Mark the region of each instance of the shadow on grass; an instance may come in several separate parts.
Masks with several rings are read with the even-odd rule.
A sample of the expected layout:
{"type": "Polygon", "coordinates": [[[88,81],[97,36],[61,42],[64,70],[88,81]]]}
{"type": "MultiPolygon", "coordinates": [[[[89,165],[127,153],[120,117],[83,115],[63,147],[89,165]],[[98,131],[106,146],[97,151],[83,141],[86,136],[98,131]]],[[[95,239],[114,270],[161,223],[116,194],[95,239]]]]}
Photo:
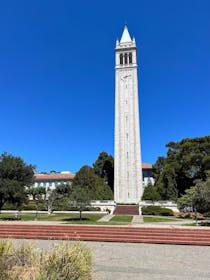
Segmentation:
{"type": "Polygon", "coordinates": [[[65,218],[61,220],[66,222],[77,221],[91,221],[91,219],[85,217],[83,218],[82,216],[81,220],[79,217],[74,217],[70,218],[65,218]]]}
{"type": "Polygon", "coordinates": [[[199,225],[202,226],[206,226],[210,227],[210,222],[200,222],[199,225]]]}
{"type": "Polygon", "coordinates": [[[11,217],[2,217],[4,218],[0,218],[0,220],[5,221],[20,221],[21,219],[22,218],[17,218],[13,217],[15,218],[11,217]]]}

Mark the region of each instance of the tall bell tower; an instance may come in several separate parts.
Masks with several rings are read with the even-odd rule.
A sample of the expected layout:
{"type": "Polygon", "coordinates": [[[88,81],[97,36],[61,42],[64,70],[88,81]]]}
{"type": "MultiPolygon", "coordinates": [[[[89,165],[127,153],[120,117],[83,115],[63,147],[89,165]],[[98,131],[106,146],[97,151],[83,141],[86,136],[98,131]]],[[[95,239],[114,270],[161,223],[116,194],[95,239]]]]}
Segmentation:
{"type": "Polygon", "coordinates": [[[142,167],[141,160],[140,137],[139,112],[138,97],[138,86],[137,63],[137,51],[135,39],[131,39],[127,25],[125,25],[121,40],[116,42],[115,55],[115,133],[114,156],[115,160],[114,167],[114,200],[118,203],[133,203],[138,204],[141,199],[142,193],[142,167]]]}

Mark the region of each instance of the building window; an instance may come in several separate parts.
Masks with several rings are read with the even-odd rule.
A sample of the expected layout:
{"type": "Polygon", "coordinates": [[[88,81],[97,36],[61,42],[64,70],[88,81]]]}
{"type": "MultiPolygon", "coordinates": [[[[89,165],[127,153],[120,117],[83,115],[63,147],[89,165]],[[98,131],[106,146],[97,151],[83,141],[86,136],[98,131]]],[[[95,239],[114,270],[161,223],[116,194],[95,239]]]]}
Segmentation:
{"type": "Polygon", "coordinates": [[[120,54],[120,64],[123,65],[123,54],[120,54]]]}
{"type": "Polygon", "coordinates": [[[129,64],[132,64],[132,53],[129,53],[129,64]]]}
{"type": "Polygon", "coordinates": [[[128,56],[126,52],[124,56],[125,62],[125,64],[128,64],[128,56]]]}

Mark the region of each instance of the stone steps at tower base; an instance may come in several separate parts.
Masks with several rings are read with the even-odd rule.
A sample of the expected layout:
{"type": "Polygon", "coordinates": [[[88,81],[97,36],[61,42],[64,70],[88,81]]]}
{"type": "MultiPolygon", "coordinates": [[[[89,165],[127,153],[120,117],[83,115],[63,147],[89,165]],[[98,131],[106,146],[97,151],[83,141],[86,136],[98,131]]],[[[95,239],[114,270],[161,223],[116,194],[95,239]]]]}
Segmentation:
{"type": "Polygon", "coordinates": [[[143,243],[166,244],[205,245],[210,246],[210,230],[206,229],[166,228],[148,228],[117,226],[102,226],[68,225],[49,225],[9,224],[1,224],[0,231],[0,238],[9,238],[26,239],[41,239],[64,240],[73,240],[117,242],[143,243]]]}
{"type": "Polygon", "coordinates": [[[114,213],[112,214],[117,215],[139,215],[139,206],[137,205],[117,205],[115,208],[114,213]]]}

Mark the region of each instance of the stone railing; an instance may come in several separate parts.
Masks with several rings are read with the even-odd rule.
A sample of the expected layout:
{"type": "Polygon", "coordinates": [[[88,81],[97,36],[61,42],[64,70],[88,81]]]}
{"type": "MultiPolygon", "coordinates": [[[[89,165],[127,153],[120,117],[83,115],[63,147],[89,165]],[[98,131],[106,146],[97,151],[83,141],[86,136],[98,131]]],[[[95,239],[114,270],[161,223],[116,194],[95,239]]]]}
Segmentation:
{"type": "Polygon", "coordinates": [[[92,200],[91,202],[91,206],[93,207],[97,207],[101,209],[101,211],[106,211],[112,214],[115,208],[116,203],[112,200],[92,200]]]}

